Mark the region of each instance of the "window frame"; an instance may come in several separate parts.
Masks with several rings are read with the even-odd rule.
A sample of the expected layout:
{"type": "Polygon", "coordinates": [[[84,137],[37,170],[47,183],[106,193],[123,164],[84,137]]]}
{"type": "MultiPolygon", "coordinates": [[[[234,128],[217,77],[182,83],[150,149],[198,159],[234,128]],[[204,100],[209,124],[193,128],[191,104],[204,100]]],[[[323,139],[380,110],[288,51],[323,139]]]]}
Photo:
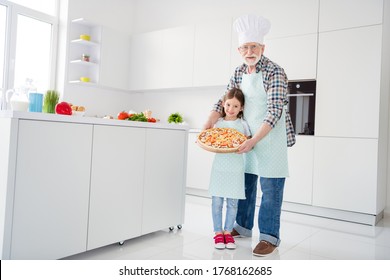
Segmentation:
{"type": "Polygon", "coordinates": [[[22,6],[6,0],[0,0],[0,5],[5,6],[7,10],[6,13],[5,47],[4,60],[4,76],[2,77],[3,81],[3,90],[14,88],[16,48],[17,28],[17,21],[18,15],[21,15],[35,19],[52,25],[51,40],[50,66],[49,73],[49,88],[55,88],[56,84],[57,51],[58,47],[59,4],[58,0],[56,6],[57,16],[53,16],[22,6]]]}

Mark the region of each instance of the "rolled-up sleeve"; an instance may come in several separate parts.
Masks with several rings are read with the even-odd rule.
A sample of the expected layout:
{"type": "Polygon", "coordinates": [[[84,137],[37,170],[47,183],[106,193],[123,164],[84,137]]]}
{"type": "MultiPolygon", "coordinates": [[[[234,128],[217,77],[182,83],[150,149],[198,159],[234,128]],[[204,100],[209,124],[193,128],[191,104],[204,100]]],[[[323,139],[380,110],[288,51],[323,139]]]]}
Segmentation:
{"type": "Polygon", "coordinates": [[[286,74],[282,68],[275,68],[269,76],[268,86],[267,91],[267,113],[265,118],[262,122],[269,124],[273,128],[282,116],[283,110],[284,105],[287,98],[287,90],[288,82],[286,74]]]}

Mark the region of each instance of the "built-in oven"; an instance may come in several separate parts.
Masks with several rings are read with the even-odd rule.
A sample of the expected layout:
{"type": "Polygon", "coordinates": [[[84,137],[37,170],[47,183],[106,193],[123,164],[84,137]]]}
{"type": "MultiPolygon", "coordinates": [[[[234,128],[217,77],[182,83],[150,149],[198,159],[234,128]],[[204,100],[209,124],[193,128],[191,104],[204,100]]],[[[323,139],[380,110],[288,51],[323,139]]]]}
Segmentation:
{"type": "Polygon", "coordinates": [[[288,86],[288,107],[294,127],[296,134],[301,135],[315,135],[315,106],[316,80],[305,80],[303,81],[289,81],[288,86]]]}

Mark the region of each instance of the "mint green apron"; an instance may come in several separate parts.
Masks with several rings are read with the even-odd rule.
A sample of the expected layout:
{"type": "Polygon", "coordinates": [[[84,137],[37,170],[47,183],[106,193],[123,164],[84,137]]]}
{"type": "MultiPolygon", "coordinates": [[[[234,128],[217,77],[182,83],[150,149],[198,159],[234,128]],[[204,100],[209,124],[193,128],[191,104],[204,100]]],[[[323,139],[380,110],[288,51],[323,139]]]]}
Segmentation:
{"type": "MultiPolygon", "coordinates": [[[[288,177],[287,138],[286,133],[285,114],[285,110],[283,110],[282,116],[273,129],[261,140],[256,144],[253,150],[256,156],[257,162],[250,157],[254,156],[248,153],[246,163],[246,170],[250,173],[256,174],[262,177],[271,178],[283,178],[288,177]],[[253,171],[257,168],[257,172],[253,171]]],[[[267,94],[264,88],[262,74],[260,71],[259,73],[245,74],[242,77],[241,89],[245,95],[244,117],[248,123],[253,135],[260,127],[267,114],[267,94]]]]}

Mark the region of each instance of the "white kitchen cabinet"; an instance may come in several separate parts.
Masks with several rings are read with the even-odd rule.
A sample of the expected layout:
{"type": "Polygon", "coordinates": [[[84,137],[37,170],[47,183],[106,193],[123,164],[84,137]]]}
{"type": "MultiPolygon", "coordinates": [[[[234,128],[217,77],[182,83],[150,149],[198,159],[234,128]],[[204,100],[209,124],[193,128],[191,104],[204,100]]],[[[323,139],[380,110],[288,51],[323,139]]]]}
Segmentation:
{"type": "Polygon", "coordinates": [[[316,102],[316,136],[357,137],[377,138],[379,133],[379,108],[381,88],[381,71],[382,29],[380,25],[320,33],[319,38],[317,79],[316,102]]]}
{"type": "Polygon", "coordinates": [[[184,220],[185,179],[185,175],[187,156],[186,146],[187,138],[187,132],[178,130],[163,130],[147,129],[146,135],[145,158],[144,185],[142,219],[142,234],[146,234],[158,230],[183,224],[184,220]]]}
{"type": "Polygon", "coordinates": [[[314,142],[314,137],[312,136],[296,135],[297,141],[293,147],[288,148],[289,172],[289,176],[286,180],[284,191],[284,201],[292,202],[301,204],[312,205],[313,174],[314,142]]]}
{"type": "Polygon", "coordinates": [[[89,211],[88,243],[87,248],[89,250],[142,235],[141,234],[141,223],[143,188],[144,179],[142,175],[144,170],[145,136],[145,128],[135,128],[112,126],[95,125],[93,135],[93,150],[91,174],[90,206],[89,211]]]}
{"type": "Polygon", "coordinates": [[[317,34],[308,34],[310,35],[305,35],[282,38],[271,39],[267,40],[267,43],[265,47],[264,55],[282,67],[285,71],[289,80],[299,80],[316,79],[317,59],[317,34]]]}
{"type": "MultiPolygon", "coordinates": [[[[230,74],[229,79],[234,73],[235,68],[242,64],[244,61],[238,49],[238,36],[236,31],[232,28],[232,37],[231,35],[232,40],[230,50],[230,74]]],[[[229,80],[227,80],[226,84],[230,83],[229,82],[229,80]]]]}
{"type": "Polygon", "coordinates": [[[130,59],[129,90],[139,90],[158,89],[163,84],[162,69],[163,62],[162,55],[162,48],[163,32],[159,31],[153,31],[155,32],[150,32],[131,36],[130,45],[130,59]]]}
{"type": "Polygon", "coordinates": [[[0,129],[2,133],[0,140],[1,157],[0,162],[0,189],[3,202],[0,208],[0,251],[2,259],[58,259],[136,237],[153,231],[164,230],[184,223],[185,184],[187,149],[187,126],[182,125],[156,124],[75,117],[40,113],[3,111],[0,114],[0,129]]]}
{"type": "Polygon", "coordinates": [[[226,19],[217,21],[200,23],[195,25],[195,38],[194,61],[193,86],[207,86],[226,85],[229,81],[232,70],[230,67],[230,54],[231,32],[231,19],[226,19]]]}
{"type": "MultiPolygon", "coordinates": [[[[268,39],[294,36],[317,33],[319,0],[296,0],[292,1],[288,0],[276,0],[271,1],[267,0],[260,0],[250,4],[250,13],[263,16],[270,20],[271,24],[271,28],[269,34],[265,37],[266,42],[268,39]]],[[[239,16],[245,13],[242,13],[236,16],[239,16]]],[[[245,12],[248,13],[249,9],[245,12]]]]}
{"type": "Polygon", "coordinates": [[[101,27],[91,23],[83,19],[76,19],[71,21],[70,26],[70,36],[68,61],[68,81],[71,83],[83,83],[80,79],[82,76],[90,79],[90,84],[98,83],[99,79],[100,48],[101,36],[101,27]],[[91,40],[85,40],[80,38],[80,35],[89,35],[91,40]],[[89,55],[89,61],[83,60],[83,55],[89,55]]]}
{"type": "Polygon", "coordinates": [[[173,28],[160,30],[141,34],[133,35],[130,41],[130,69],[129,86],[130,90],[143,90],[188,87],[192,86],[193,63],[194,41],[194,26],[184,26],[173,28]]]}
{"type": "Polygon", "coordinates": [[[316,206],[374,215],[378,214],[384,208],[384,197],[378,198],[377,195],[378,184],[377,180],[378,160],[378,139],[339,138],[315,137],[315,144],[314,163],[313,186],[313,205],[316,206]]]}
{"type": "Polygon", "coordinates": [[[198,132],[193,133],[189,133],[188,140],[188,150],[187,173],[187,182],[186,184],[187,188],[192,188],[207,191],[209,187],[209,183],[211,172],[212,164],[215,154],[204,150],[199,147],[196,143],[198,132]]]}
{"type": "Polygon", "coordinates": [[[14,198],[11,248],[10,259],[54,259],[86,251],[88,213],[89,179],[91,159],[92,125],[83,125],[77,124],[19,120],[16,164],[15,189],[14,198]]]}
{"type": "Polygon", "coordinates": [[[194,59],[194,36],[195,28],[192,24],[191,26],[184,26],[173,28],[163,30],[162,53],[162,65],[155,64],[154,67],[159,68],[160,74],[163,78],[161,88],[176,88],[191,87],[192,83],[194,59]]]}
{"type": "MultiPolygon", "coordinates": [[[[383,13],[383,0],[320,0],[319,19],[319,30],[320,32],[344,29],[358,27],[380,24],[382,23],[383,13]]],[[[362,42],[371,42],[365,39],[360,43],[363,45],[367,45],[362,42]]]]}
{"type": "Polygon", "coordinates": [[[130,36],[118,30],[107,27],[102,27],[101,52],[101,57],[99,81],[100,85],[124,90],[128,90],[128,80],[130,60],[130,55],[129,51],[130,47],[130,36]]]}

